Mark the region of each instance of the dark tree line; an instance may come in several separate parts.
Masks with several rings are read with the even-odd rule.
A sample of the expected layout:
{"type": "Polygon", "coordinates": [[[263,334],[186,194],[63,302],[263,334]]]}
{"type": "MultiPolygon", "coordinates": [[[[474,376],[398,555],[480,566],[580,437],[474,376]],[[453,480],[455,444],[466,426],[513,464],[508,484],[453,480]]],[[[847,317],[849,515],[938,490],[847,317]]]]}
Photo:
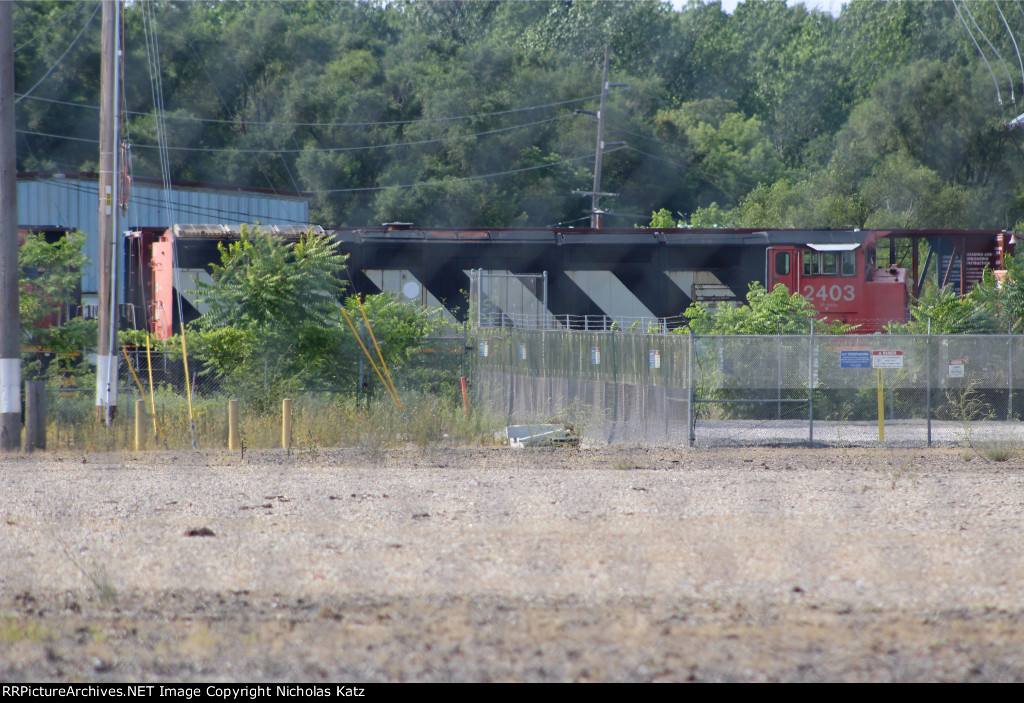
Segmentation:
{"type": "MultiPolygon", "coordinates": [[[[627,143],[605,155],[602,189],[619,195],[607,201],[613,225],[645,224],[661,208],[678,221],[701,225],[837,227],[1011,227],[1024,216],[1023,158],[1003,124],[1024,110],[1024,73],[1012,39],[1024,44],[1024,14],[1014,2],[850,2],[838,18],[775,0],[745,2],[730,16],[716,3],[694,3],[679,11],[658,1],[448,2],[171,2],[130,3],[124,14],[126,136],[131,140],[135,175],[160,176],[159,127],[166,125],[169,170],[174,179],[314,192],[314,220],[326,225],[371,225],[394,220],[441,226],[542,226],[585,221],[590,201],[571,192],[590,189],[597,127],[592,117],[575,110],[596,111],[604,46],[611,46],[613,82],[630,84],[613,91],[606,112],[606,141],[627,143]],[[151,67],[159,67],[164,113],[156,114],[151,67]],[[986,66],[971,40],[972,33],[988,55],[986,66]]],[[[20,170],[97,170],[99,23],[95,2],[19,2],[14,5],[20,170]]]]}

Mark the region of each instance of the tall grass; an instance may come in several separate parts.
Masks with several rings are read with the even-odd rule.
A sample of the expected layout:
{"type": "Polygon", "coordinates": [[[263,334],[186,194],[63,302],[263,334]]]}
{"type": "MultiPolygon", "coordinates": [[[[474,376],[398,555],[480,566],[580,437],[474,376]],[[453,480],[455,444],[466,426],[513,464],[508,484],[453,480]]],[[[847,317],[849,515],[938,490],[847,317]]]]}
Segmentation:
{"type": "MultiPolygon", "coordinates": [[[[375,452],[408,443],[427,448],[450,444],[488,443],[501,424],[501,420],[476,409],[465,418],[461,401],[454,398],[406,392],[402,397],[405,413],[399,411],[389,398],[375,399],[367,406],[349,395],[331,394],[305,394],[293,398],[291,445],[297,449],[327,447],[356,447],[375,452]]],[[[134,449],[134,395],[122,397],[119,413],[109,427],[97,423],[92,399],[84,394],[57,394],[49,397],[48,448],[81,451],[116,451],[134,449]]],[[[187,449],[193,446],[188,401],[169,388],[156,391],[154,406],[159,431],[154,434],[148,410],[145,421],[147,449],[187,449]]],[[[193,398],[196,444],[199,449],[222,449],[227,447],[228,427],[228,395],[193,398]]],[[[242,405],[240,427],[243,446],[247,449],[281,448],[281,407],[277,406],[266,413],[242,405]]]]}

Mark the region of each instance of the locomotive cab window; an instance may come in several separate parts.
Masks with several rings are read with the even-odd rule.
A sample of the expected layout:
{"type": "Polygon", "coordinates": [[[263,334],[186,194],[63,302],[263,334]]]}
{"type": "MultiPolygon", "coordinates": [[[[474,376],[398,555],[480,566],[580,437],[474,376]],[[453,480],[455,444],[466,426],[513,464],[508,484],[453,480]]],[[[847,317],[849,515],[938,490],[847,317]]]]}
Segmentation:
{"type": "Polygon", "coordinates": [[[775,273],[780,276],[789,275],[791,264],[790,253],[786,252],[777,252],[775,256],[775,273]]]}
{"type": "Polygon", "coordinates": [[[856,252],[857,244],[809,244],[812,251],[804,252],[803,274],[809,276],[840,276],[851,277],[856,275],[856,252]]]}
{"type": "Polygon", "coordinates": [[[856,273],[856,255],[855,251],[842,251],[841,268],[841,276],[854,276],[856,273]]]}

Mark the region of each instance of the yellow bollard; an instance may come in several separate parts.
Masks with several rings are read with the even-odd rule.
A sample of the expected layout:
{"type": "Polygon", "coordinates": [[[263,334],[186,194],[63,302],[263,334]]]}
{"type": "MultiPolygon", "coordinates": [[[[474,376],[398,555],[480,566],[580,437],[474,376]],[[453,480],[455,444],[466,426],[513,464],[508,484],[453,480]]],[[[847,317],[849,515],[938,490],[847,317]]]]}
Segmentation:
{"type": "Polygon", "coordinates": [[[145,437],[144,422],[146,411],[146,401],[143,399],[137,399],[135,402],[135,422],[134,426],[135,432],[135,451],[141,451],[145,445],[145,437]]]}
{"type": "Polygon", "coordinates": [[[236,399],[230,399],[228,406],[228,421],[229,425],[228,432],[228,450],[237,450],[241,448],[239,425],[239,401],[236,399]]]}
{"type": "Polygon", "coordinates": [[[282,399],[282,449],[290,450],[291,431],[292,421],[291,412],[292,400],[288,398],[282,399]]]}

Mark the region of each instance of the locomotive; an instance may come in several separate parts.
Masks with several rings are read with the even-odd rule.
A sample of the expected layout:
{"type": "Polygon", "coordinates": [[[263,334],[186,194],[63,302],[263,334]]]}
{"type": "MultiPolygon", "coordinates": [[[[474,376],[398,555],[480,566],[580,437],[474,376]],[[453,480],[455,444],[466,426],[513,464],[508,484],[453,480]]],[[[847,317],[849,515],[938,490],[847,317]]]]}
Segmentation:
{"type": "MultiPolygon", "coordinates": [[[[882,332],[888,323],[907,321],[910,298],[918,296],[923,285],[949,286],[964,295],[982,278],[985,269],[1003,270],[1005,256],[1013,252],[1016,236],[1001,230],[857,230],[494,228],[425,228],[406,223],[388,223],[374,228],[332,228],[327,231],[347,257],[352,291],[363,294],[390,291],[406,300],[445,306],[456,319],[464,319],[469,309],[470,274],[474,271],[503,277],[512,283],[488,302],[510,324],[518,324],[515,312],[526,301],[542,311],[545,324],[566,328],[609,329],[631,320],[658,320],[664,328],[686,324],[681,312],[694,302],[711,306],[743,301],[751,283],[759,280],[770,290],[779,284],[806,297],[825,318],[856,325],[859,333],[882,332]]],[[[164,339],[204,310],[191,291],[221,257],[217,244],[237,239],[241,229],[226,225],[176,225],[169,229],[137,228],[124,239],[124,300],[147,329],[164,339]]],[[[293,240],[315,227],[268,227],[277,236],[293,240]]]]}

